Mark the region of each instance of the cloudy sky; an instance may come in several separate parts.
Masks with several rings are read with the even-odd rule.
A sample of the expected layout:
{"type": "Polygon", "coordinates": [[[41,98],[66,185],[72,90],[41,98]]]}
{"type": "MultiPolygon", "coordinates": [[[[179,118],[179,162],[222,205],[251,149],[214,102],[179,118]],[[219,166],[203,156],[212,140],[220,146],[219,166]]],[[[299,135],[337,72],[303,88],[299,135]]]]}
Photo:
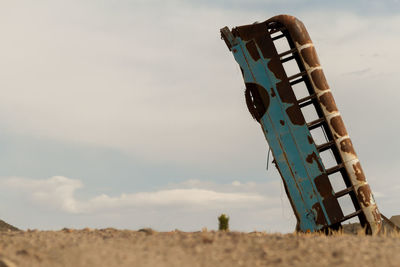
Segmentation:
{"type": "Polygon", "coordinates": [[[20,228],[57,229],[65,227],[112,227],[132,229],[152,227],[158,230],[199,230],[203,227],[216,230],[218,214],[228,213],[232,230],[293,231],[295,220],[283,189],[281,180],[273,166],[266,170],[268,148],[259,126],[248,113],[244,99],[244,85],[237,65],[219,35],[219,29],[262,21],[274,15],[285,13],[295,15],[304,22],[315,44],[327,77],[381,211],[388,216],[400,213],[400,184],[397,173],[400,166],[399,113],[400,85],[400,3],[396,0],[377,1],[255,0],[210,1],[178,0],[140,0],[1,1],[0,10],[0,218],[20,228]]]}

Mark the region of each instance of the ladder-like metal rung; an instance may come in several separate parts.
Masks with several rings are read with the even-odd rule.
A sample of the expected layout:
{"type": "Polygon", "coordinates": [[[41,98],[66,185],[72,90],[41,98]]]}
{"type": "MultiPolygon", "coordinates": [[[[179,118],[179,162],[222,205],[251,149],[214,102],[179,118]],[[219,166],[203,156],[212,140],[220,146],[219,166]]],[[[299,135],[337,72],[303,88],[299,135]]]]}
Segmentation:
{"type": "Polygon", "coordinates": [[[306,97],[299,99],[297,102],[300,108],[304,107],[313,103],[312,99],[313,101],[316,97],[316,94],[311,94],[313,95],[310,95],[306,97]]]}
{"type": "Polygon", "coordinates": [[[323,122],[325,122],[325,118],[321,117],[323,118],[320,118],[311,122],[307,123],[307,128],[308,126],[309,130],[312,130],[322,125],[323,122]]]}
{"type": "Polygon", "coordinates": [[[296,74],[289,77],[288,78],[289,81],[299,77],[305,76],[307,73],[306,71],[302,71],[302,72],[296,74]]]}
{"type": "Polygon", "coordinates": [[[354,187],[355,186],[350,186],[352,187],[345,188],[345,189],[338,192],[336,192],[334,196],[337,198],[341,197],[353,191],[354,187]]]}
{"type": "Polygon", "coordinates": [[[292,86],[299,83],[304,81],[304,78],[303,77],[294,81],[290,82],[291,87],[292,86]]]}
{"type": "Polygon", "coordinates": [[[284,34],[281,34],[272,38],[272,41],[274,41],[281,38],[285,36],[284,34]]]}
{"type": "Polygon", "coordinates": [[[317,148],[318,152],[322,152],[328,149],[336,143],[334,142],[336,141],[332,140],[328,142],[320,145],[317,145],[317,148]]]}
{"type": "Polygon", "coordinates": [[[362,211],[361,209],[359,210],[358,210],[354,212],[343,217],[340,221],[341,222],[343,222],[354,217],[358,216],[362,211]]]}
{"type": "Polygon", "coordinates": [[[296,52],[297,52],[297,48],[296,47],[277,55],[281,58],[287,55],[292,54],[296,52]]]}
{"type": "Polygon", "coordinates": [[[294,56],[290,56],[288,57],[287,57],[283,59],[281,59],[281,63],[284,63],[289,61],[293,59],[295,59],[295,57],[294,56]]]}
{"type": "Polygon", "coordinates": [[[326,169],[326,173],[329,175],[338,171],[343,168],[344,168],[344,165],[345,164],[341,163],[337,165],[328,169],[326,169]]]}
{"type": "Polygon", "coordinates": [[[284,27],[278,27],[280,28],[271,29],[269,32],[270,36],[271,35],[275,33],[280,31],[282,32],[287,29],[284,27]]]}

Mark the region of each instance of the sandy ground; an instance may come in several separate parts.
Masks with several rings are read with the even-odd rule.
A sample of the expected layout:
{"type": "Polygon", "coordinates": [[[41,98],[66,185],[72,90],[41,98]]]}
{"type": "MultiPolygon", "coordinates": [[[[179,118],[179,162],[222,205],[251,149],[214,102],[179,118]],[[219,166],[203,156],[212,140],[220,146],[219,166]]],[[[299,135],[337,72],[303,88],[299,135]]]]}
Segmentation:
{"type": "Polygon", "coordinates": [[[276,234],[202,231],[194,233],[175,232],[134,231],[109,229],[95,230],[89,229],[77,230],[64,229],[60,231],[0,231],[0,267],[31,266],[158,266],[188,266],[192,267],[201,266],[301,266],[400,266],[400,235],[382,236],[373,237],[369,236],[342,235],[328,236],[316,234],[276,234]]]}

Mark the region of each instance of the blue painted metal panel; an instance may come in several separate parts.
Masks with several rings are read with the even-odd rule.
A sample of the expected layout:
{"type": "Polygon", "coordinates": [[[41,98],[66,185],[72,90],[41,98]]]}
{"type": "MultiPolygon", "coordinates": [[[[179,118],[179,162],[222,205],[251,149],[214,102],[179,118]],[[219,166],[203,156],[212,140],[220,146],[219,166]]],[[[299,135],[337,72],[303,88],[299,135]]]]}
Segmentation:
{"type": "MultiPolygon", "coordinates": [[[[277,85],[281,82],[270,68],[271,59],[263,57],[263,50],[252,40],[242,40],[239,36],[234,36],[229,32],[224,39],[241,68],[246,85],[254,85],[261,90],[261,94],[267,104],[265,112],[259,120],[287,189],[293,207],[299,222],[299,226],[302,231],[316,231],[332,224],[337,223],[342,215],[334,218],[328,214],[324,200],[332,200],[334,193],[330,186],[330,191],[322,195],[315,182],[318,177],[328,179],[317,149],[311,137],[310,131],[305,123],[299,123],[293,120],[288,114],[288,109],[297,108],[303,120],[299,107],[293,107],[294,104],[282,99],[277,85]],[[257,48],[249,51],[250,45],[257,48]]],[[[275,49],[274,53],[278,55],[275,49]]]]}

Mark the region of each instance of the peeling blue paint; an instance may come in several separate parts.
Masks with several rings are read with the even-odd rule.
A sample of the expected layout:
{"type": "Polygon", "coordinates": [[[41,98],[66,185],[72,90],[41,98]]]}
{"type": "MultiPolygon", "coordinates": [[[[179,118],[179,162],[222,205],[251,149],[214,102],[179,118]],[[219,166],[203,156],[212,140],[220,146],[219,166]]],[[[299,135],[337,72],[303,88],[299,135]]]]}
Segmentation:
{"type": "MultiPolygon", "coordinates": [[[[262,56],[255,61],[246,46],[247,42],[238,37],[231,36],[226,41],[232,52],[235,59],[242,69],[245,83],[254,83],[263,87],[267,93],[270,101],[266,111],[259,121],[285,183],[297,216],[299,221],[299,226],[301,230],[305,232],[309,231],[314,232],[334,223],[330,221],[322,197],[317,190],[314,179],[319,176],[326,173],[314,142],[309,142],[309,138],[311,134],[306,124],[298,125],[293,123],[285,110],[294,103],[284,103],[277,92],[277,85],[280,81],[268,67],[269,59],[262,56]],[[317,223],[318,212],[316,206],[321,207],[325,222],[325,224],[317,223]],[[311,161],[307,162],[307,157],[313,154],[316,156],[311,161]]],[[[262,55],[260,48],[257,47],[258,54],[262,55]]],[[[331,192],[332,196],[335,192],[331,192]]]]}

